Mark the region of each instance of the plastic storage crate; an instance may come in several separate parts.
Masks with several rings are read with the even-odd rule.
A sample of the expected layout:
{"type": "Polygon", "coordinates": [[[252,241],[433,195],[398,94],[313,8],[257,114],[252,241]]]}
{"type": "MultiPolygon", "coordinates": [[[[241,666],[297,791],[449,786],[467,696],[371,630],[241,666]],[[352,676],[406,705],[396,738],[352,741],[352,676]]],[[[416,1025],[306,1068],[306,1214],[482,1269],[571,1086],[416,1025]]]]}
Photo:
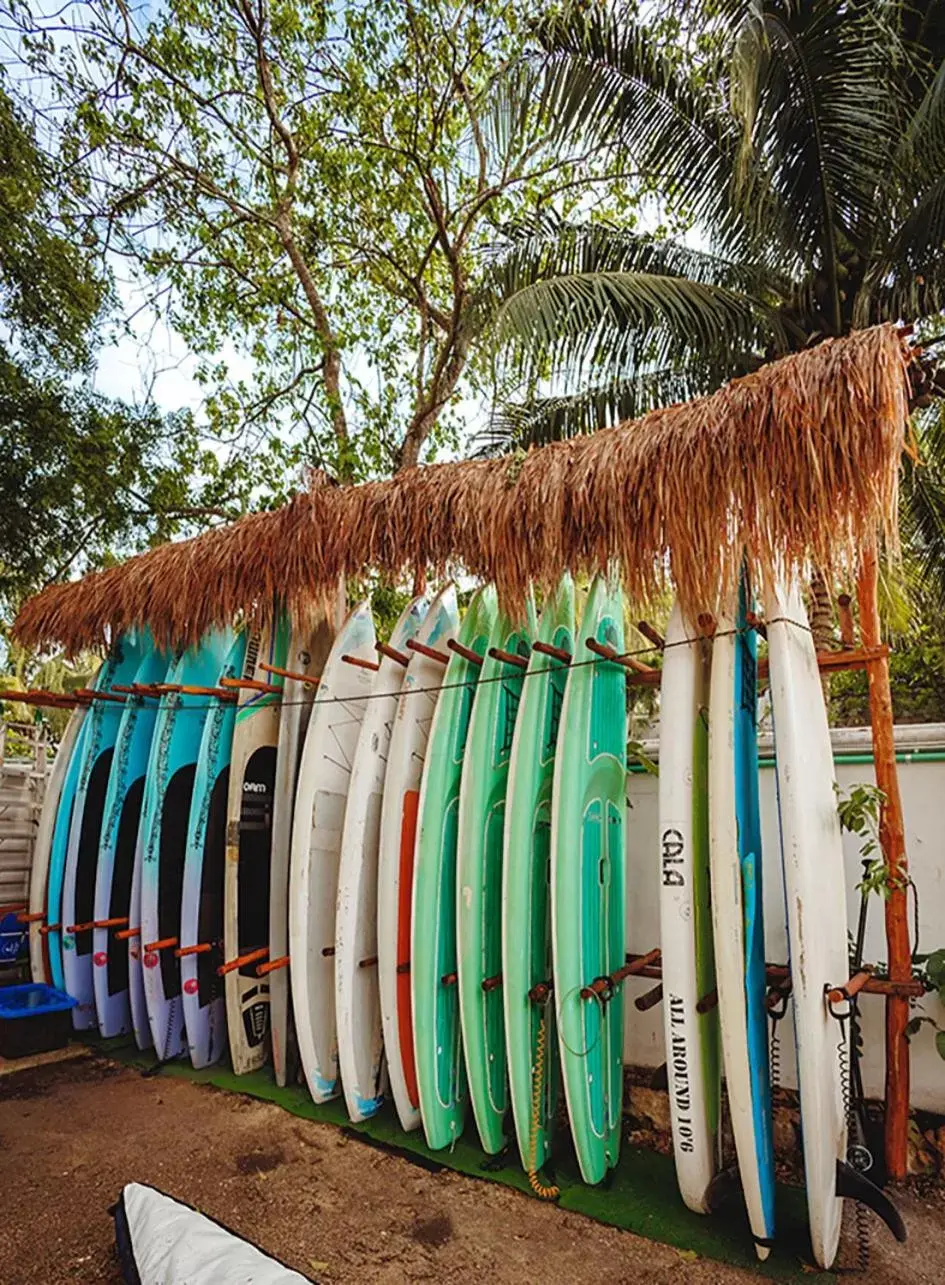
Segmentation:
{"type": "Polygon", "coordinates": [[[72,1030],[71,1011],[77,1001],[66,993],[44,984],[30,983],[0,989],[0,1056],[13,1059],[61,1048],[67,1043],[72,1030]]]}

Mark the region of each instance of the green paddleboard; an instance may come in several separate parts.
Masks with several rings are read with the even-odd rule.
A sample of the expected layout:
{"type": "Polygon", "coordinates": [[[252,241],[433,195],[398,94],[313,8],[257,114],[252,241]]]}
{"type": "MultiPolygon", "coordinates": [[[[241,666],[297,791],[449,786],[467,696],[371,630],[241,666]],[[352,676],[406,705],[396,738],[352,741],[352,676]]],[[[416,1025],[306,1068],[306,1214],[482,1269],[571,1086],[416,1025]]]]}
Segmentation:
{"type": "Polygon", "coordinates": [[[590,637],[621,652],[624,647],[622,592],[599,575],[591,585],[565,690],[555,764],[552,803],[552,922],[555,1000],[563,1083],[574,1142],[584,1182],[599,1183],[618,1160],[622,1097],[623,1002],[618,988],[615,998],[582,998],[580,991],[623,965],[625,949],[626,676],[622,666],[596,658],[585,644],[590,637]]]}
{"type": "MultiPolygon", "coordinates": [[[[551,1128],[558,1099],[559,1078],[552,989],[549,984],[543,1003],[528,998],[532,988],[552,981],[551,918],[549,889],[552,782],[560,716],[568,672],[567,662],[536,650],[531,654],[513,739],[506,800],[502,908],[502,976],[510,1098],[519,1150],[524,1168],[540,1168],[549,1153],[551,1128]],[[537,1120],[533,1120],[533,1096],[542,1022],[544,1026],[537,1120]]],[[[543,610],[536,640],[570,654],[574,651],[574,589],[570,574],[565,576],[543,610]]]]}
{"type": "MultiPolygon", "coordinates": [[[[470,716],[480,667],[457,652],[451,655],[431,726],[420,792],[412,913],[411,972],[416,1067],[421,1116],[428,1145],[434,1150],[448,1146],[463,1133],[466,1091],[459,1013],[456,947],[456,861],[460,784],[470,716]]],[[[495,589],[487,586],[475,595],[465,613],[457,640],[459,646],[484,657],[497,613],[495,589]]]]}
{"type": "Polygon", "coordinates": [[[470,1100],[483,1148],[489,1154],[498,1153],[506,1144],[504,1121],[509,1106],[502,987],[502,875],[506,793],[513,736],[535,624],[534,606],[529,601],[525,621],[515,621],[501,610],[493,624],[470,719],[460,790],[456,906],[458,977],[461,1025],[470,1100]],[[488,653],[494,650],[519,658],[521,666],[488,653]]]}

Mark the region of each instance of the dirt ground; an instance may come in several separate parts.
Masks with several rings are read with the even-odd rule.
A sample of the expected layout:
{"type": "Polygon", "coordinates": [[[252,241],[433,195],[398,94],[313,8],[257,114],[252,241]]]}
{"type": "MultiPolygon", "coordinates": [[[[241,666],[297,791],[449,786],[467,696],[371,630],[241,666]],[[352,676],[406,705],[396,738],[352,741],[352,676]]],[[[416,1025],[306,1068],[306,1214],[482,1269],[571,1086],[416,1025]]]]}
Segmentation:
{"type": "MultiPolygon", "coordinates": [[[[409,1281],[489,1281],[491,1285],[523,1285],[540,1280],[678,1285],[759,1280],[754,1274],[674,1250],[536,1201],[509,1189],[447,1172],[433,1173],[346,1136],[338,1128],[297,1119],[277,1107],[180,1080],[148,1078],[94,1055],[0,1076],[0,1285],[114,1284],[120,1281],[113,1252],[113,1226],[107,1212],[127,1180],[149,1182],[213,1216],[314,1281],[385,1285],[409,1281]]],[[[863,1285],[939,1285],[945,1278],[945,1204],[938,1189],[923,1197],[903,1195],[900,1202],[910,1229],[911,1244],[897,1248],[880,1228],[874,1233],[874,1263],[863,1285]]]]}

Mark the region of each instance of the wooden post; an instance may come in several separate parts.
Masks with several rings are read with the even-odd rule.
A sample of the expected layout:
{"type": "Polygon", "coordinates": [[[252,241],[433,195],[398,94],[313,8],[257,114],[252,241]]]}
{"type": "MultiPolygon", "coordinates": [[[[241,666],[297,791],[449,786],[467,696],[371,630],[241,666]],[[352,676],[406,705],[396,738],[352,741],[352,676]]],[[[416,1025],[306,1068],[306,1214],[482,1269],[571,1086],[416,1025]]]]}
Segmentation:
{"type": "MultiPolygon", "coordinates": [[[[893,709],[888,660],[883,654],[867,664],[871,724],[876,783],[885,796],[880,815],[880,841],[890,883],[890,894],[885,903],[885,922],[890,980],[897,982],[910,980],[912,968],[908,920],[904,824],[895,755],[893,709]]],[[[903,995],[889,995],[886,1002],[885,1157],[888,1176],[901,1181],[906,1175],[910,1088],[909,1043],[905,1033],[909,1017],[909,999],[903,995]]],[[[878,555],[875,543],[863,551],[857,590],[863,648],[879,648],[881,637],[878,603],[878,555]]]]}

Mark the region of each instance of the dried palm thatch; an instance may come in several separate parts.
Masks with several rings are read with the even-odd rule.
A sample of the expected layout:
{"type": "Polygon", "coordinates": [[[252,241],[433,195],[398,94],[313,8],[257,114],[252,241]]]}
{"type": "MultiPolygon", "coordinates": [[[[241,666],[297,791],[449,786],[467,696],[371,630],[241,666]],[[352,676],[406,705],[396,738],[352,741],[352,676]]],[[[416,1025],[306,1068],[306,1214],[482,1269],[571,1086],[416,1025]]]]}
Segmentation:
{"type": "Polygon", "coordinates": [[[565,568],[589,573],[618,566],[628,593],[641,604],[671,579],[689,611],[714,610],[734,583],[744,556],[760,581],[812,562],[827,571],[853,564],[858,549],[879,532],[892,550],[896,547],[898,472],[908,414],[908,351],[896,329],[882,325],[783,359],[696,401],[650,413],[638,421],[515,456],[413,468],[388,481],[341,488],[319,479],[279,511],[254,515],[188,541],[163,546],[78,582],[51,586],[26,603],[14,627],[18,638],[31,646],[57,641],[72,649],[102,641],[108,632],[147,622],[161,644],[193,642],[210,627],[242,615],[264,623],[280,599],[295,618],[311,614],[330,599],[339,577],[374,568],[395,578],[420,565],[439,575],[456,566],[496,586],[509,603],[521,602],[529,583],[552,586],[565,568]]]}

